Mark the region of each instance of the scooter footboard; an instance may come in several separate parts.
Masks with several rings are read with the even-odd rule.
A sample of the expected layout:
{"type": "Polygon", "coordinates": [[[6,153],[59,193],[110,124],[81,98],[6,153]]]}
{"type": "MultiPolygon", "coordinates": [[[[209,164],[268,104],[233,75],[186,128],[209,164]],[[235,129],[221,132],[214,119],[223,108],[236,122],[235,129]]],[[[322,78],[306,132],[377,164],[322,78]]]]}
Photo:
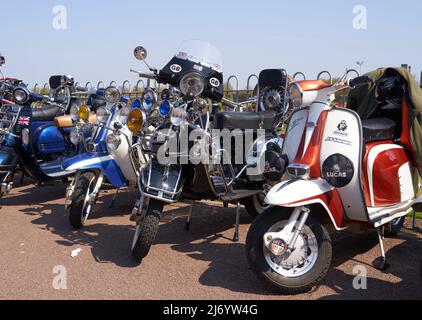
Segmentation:
{"type": "Polygon", "coordinates": [[[317,179],[315,180],[302,180],[283,182],[273,188],[267,195],[266,202],[271,205],[276,206],[293,208],[318,204],[322,206],[326,211],[331,221],[337,230],[343,230],[345,226],[345,213],[341,199],[336,189],[330,185],[323,179],[317,179]]]}
{"type": "Polygon", "coordinates": [[[69,159],[63,163],[63,169],[67,171],[100,170],[108,180],[114,187],[118,188],[122,188],[128,186],[128,182],[124,176],[118,165],[112,156],[108,154],[82,154],[69,159]]]}

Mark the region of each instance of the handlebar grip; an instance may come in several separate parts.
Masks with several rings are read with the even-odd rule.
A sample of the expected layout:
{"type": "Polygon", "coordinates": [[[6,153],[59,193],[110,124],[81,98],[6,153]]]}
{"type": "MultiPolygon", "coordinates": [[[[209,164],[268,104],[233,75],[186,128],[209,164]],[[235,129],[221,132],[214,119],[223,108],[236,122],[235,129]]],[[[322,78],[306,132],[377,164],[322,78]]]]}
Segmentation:
{"type": "Polygon", "coordinates": [[[372,82],[372,79],[368,76],[361,76],[350,80],[349,82],[349,86],[353,88],[362,86],[366,85],[371,82],[372,82]]]}

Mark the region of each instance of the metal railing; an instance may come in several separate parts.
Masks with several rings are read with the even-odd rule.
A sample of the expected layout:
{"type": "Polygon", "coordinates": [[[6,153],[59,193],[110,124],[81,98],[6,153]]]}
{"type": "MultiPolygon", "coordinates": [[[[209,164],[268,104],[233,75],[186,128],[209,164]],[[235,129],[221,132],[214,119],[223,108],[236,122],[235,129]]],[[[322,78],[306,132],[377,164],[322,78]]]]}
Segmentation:
{"type": "MultiPolygon", "coordinates": [[[[246,88],[241,90],[239,77],[235,75],[231,75],[228,77],[224,86],[225,97],[237,102],[241,102],[249,100],[256,95],[256,90],[258,83],[258,76],[255,74],[251,74],[246,80],[246,88]]],[[[116,81],[111,81],[108,85],[119,88],[123,95],[129,96],[131,98],[140,98],[147,87],[150,86],[156,88],[159,92],[167,86],[160,86],[156,81],[151,81],[144,79],[139,79],[134,85],[128,80],[123,81],[123,83],[119,85],[116,81]]],[[[32,89],[33,92],[47,95],[50,90],[49,85],[46,83],[42,85],[36,83],[32,86],[28,85],[28,87],[32,89]]],[[[317,78],[325,81],[332,82],[333,80],[330,73],[324,70],[318,74],[317,78]],[[324,80],[322,76],[325,74],[328,75],[329,79],[324,80]]],[[[297,72],[293,75],[293,79],[298,81],[308,79],[303,72],[297,72]]],[[[93,82],[87,81],[83,87],[88,89],[94,87],[93,82]]],[[[99,81],[96,86],[98,88],[104,88],[108,86],[103,81],[99,81]]],[[[76,86],[82,86],[77,81],[76,86]]]]}

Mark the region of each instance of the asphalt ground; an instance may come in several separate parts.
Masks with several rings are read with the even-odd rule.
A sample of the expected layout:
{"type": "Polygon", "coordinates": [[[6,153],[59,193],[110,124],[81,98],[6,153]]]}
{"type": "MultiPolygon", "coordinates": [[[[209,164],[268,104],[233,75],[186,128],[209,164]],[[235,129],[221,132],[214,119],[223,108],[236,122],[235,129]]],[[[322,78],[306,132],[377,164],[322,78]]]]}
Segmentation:
{"type": "Polygon", "coordinates": [[[168,206],[156,242],[149,255],[139,267],[131,257],[130,248],[135,227],[128,219],[136,197],[136,192],[126,192],[119,195],[114,209],[108,207],[113,195],[111,190],[103,192],[84,230],[73,231],[64,212],[64,200],[65,186],[61,183],[40,187],[30,184],[20,186],[18,182],[12,193],[0,200],[0,299],[166,299],[177,300],[188,299],[199,300],[210,299],[251,300],[274,299],[280,300],[335,299],[422,299],[420,262],[422,258],[422,223],[418,222],[418,230],[405,229],[397,238],[385,240],[390,266],[384,273],[371,266],[380,253],[375,231],[356,236],[347,234],[333,235],[334,253],[332,268],[321,285],[310,293],[296,296],[280,296],[258,280],[249,270],[245,256],[244,244],[248,229],[252,220],[245,211],[242,212],[240,242],[233,244],[233,225],[235,221],[235,207],[225,208],[218,203],[200,203],[195,206],[191,232],[186,232],[183,227],[190,207],[185,203],[168,206]],[[367,271],[367,289],[355,290],[353,285],[357,272],[367,271]],[[76,257],[70,257],[74,250],[80,251],[76,257]],[[66,288],[58,291],[57,283],[66,288]]]}

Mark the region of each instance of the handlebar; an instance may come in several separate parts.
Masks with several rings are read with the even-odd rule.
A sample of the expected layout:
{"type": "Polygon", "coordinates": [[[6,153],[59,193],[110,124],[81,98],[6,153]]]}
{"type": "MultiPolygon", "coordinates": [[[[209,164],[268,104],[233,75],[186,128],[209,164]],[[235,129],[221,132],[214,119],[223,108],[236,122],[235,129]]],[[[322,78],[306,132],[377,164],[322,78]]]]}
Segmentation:
{"type": "Polygon", "coordinates": [[[130,68],[130,72],[131,72],[135,73],[139,75],[139,77],[153,80],[157,79],[157,75],[155,74],[142,73],[138,71],[131,69],[130,68]]]}

